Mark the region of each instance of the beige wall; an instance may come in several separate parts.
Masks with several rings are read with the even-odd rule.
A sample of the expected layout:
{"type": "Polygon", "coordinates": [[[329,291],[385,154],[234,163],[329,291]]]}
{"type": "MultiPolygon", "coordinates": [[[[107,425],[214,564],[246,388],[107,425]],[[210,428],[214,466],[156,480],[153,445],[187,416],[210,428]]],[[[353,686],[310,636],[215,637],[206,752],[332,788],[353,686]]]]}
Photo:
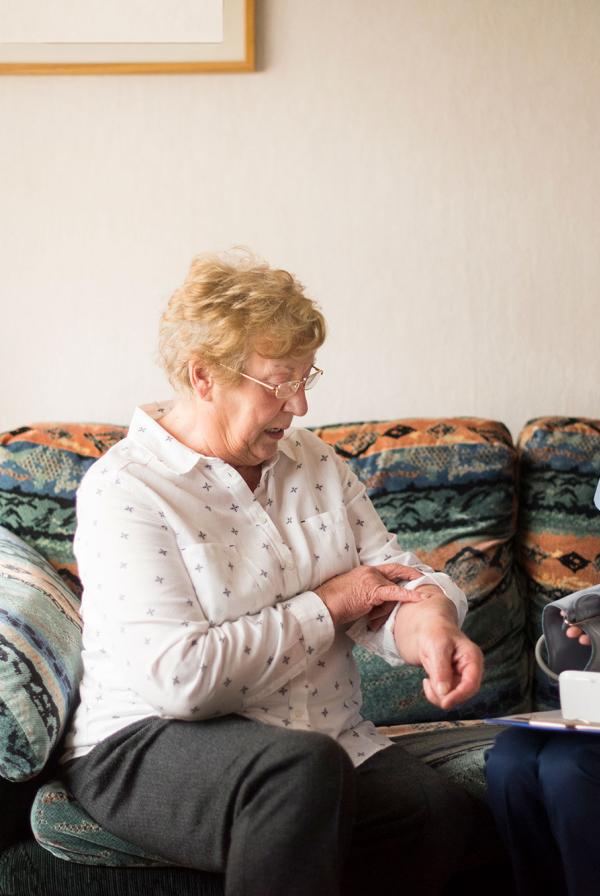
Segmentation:
{"type": "Polygon", "coordinates": [[[0,242],[2,323],[0,429],[42,419],[127,421],[135,403],[167,396],[168,389],[153,360],[157,314],[196,251],[244,244],[296,273],[320,302],[330,323],[330,338],[319,358],[328,375],[313,395],[309,423],[414,415],[471,414],[503,419],[515,433],[530,416],[551,413],[599,416],[600,356],[598,337],[600,268],[600,2],[590,0],[258,0],[258,73],[246,75],[0,78],[2,236],[0,242]]]}

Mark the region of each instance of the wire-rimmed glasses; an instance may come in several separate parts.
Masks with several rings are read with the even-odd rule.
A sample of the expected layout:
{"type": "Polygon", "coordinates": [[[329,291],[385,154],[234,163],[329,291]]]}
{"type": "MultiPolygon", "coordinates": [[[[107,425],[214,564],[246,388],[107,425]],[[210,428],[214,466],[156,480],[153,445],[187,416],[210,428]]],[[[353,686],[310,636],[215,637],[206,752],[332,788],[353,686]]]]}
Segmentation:
{"type": "Polygon", "coordinates": [[[262,386],[274,394],[277,399],[282,400],[289,399],[297,393],[302,386],[305,391],[314,387],[324,371],[312,364],[311,372],[300,380],[292,381],[288,381],[276,385],[265,382],[242,372],[221,364],[222,367],[262,386]]]}

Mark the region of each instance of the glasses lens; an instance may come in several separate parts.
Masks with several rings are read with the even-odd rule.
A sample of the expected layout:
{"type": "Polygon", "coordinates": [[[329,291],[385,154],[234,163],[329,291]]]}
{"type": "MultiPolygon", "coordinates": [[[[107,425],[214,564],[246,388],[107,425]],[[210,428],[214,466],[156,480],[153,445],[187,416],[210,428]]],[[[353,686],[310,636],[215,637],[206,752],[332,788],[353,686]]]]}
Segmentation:
{"type": "Polygon", "coordinates": [[[305,390],[311,389],[315,385],[321,374],[321,370],[315,370],[308,376],[305,382],[304,386],[305,390]]]}
{"type": "Polygon", "coordinates": [[[283,400],[288,399],[295,395],[298,389],[300,384],[293,382],[286,382],[279,385],[276,392],[276,397],[283,400]]]}
{"type": "Polygon", "coordinates": [[[306,379],[305,381],[288,381],[277,386],[276,397],[283,400],[290,398],[297,393],[301,386],[303,385],[305,390],[312,388],[316,383],[322,372],[319,370],[314,370],[306,379]]]}

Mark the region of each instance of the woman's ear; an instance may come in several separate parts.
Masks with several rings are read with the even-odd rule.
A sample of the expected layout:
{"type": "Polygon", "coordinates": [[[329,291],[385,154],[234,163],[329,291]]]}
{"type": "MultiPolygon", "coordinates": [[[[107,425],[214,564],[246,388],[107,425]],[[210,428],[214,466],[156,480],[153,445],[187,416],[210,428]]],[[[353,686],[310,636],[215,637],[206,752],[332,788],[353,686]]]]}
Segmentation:
{"type": "Polygon", "coordinates": [[[194,393],[204,400],[211,400],[213,380],[212,376],[208,370],[203,366],[202,362],[197,359],[188,361],[188,374],[191,387],[194,393]]]}

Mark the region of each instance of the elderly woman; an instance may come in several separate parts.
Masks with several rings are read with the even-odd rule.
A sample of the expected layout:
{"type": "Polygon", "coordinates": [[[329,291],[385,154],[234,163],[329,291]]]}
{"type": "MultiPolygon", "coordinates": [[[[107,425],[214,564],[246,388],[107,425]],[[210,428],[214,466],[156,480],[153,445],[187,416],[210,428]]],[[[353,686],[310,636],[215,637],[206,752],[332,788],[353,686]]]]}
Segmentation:
{"type": "Polygon", "coordinates": [[[292,275],[246,258],[199,257],[162,317],[161,360],[179,394],[174,402],[136,410],[127,437],[90,468],[79,491],[76,551],[83,586],[84,647],[81,698],[67,742],[65,779],[81,804],[107,829],[176,864],[225,874],[225,893],[264,896],[335,896],[345,880],[414,886],[419,894],[440,892],[449,876],[464,864],[482,821],[475,801],[395,745],[362,718],[359,674],[351,650],[357,641],[391,662],[424,665],[426,697],[446,710],[477,692],[482,670],[481,652],[458,628],[466,612],[466,598],[445,574],[435,573],[401,548],[385,529],[359,481],[331,449],[308,431],[290,428],[294,417],[307,413],[307,391],[321,381],[315,353],[326,337],[323,316],[292,275]]]}

